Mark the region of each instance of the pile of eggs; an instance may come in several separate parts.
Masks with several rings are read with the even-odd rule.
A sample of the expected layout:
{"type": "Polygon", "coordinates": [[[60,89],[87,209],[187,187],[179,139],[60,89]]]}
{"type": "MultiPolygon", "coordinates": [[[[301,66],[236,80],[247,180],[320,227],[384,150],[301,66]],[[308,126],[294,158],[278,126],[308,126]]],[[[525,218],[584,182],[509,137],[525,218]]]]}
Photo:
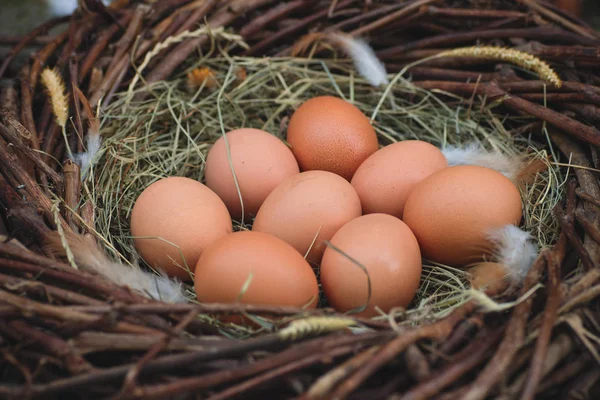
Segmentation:
{"type": "Polygon", "coordinates": [[[185,281],[193,279],[198,302],[240,303],[315,308],[319,299],[319,280],[328,304],[341,312],[360,310],[359,316],[369,317],[396,307],[408,307],[420,286],[422,258],[450,266],[463,267],[479,263],[492,251],[485,232],[510,224],[518,224],[522,216],[521,198],[517,187],[500,172],[477,166],[450,166],[440,149],[424,141],[406,140],[380,148],[376,133],[369,120],[358,108],[341,98],[322,96],[305,101],[292,115],[287,130],[287,145],[277,137],[261,130],[246,128],[231,131],[217,140],[206,157],[205,183],[182,177],[169,177],[156,181],[145,189],[134,204],[131,216],[131,230],[138,252],[150,266],[185,281]],[[233,232],[233,221],[252,221],[252,229],[233,232]]]}

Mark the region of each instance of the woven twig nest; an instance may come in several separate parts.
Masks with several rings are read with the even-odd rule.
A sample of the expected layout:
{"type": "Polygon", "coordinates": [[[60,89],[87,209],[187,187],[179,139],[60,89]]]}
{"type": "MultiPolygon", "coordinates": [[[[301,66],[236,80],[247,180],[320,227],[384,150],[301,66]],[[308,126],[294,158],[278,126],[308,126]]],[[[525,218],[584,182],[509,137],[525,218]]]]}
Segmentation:
{"type": "Polygon", "coordinates": [[[598,179],[599,107],[599,34],[543,1],[338,1],[294,0],[214,1],[166,0],[155,2],[117,0],[107,9],[87,0],[73,16],[50,21],[24,38],[1,64],[0,166],[3,242],[0,246],[0,345],[0,398],[353,398],[378,399],[471,398],[595,398],[599,391],[597,299],[600,289],[600,187],[598,179]],[[130,262],[137,256],[128,233],[130,206],[146,185],[164,175],[183,175],[202,179],[203,156],[223,129],[251,125],[281,135],[290,114],[303,100],[322,93],[348,97],[367,115],[375,115],[374,124],[382,143],[416,137],[439,145],[474,141],[507,154],[526,153],[547,165],[521,192],[525,200],[524,225],[542,249],[523,283],[495,299],[470,288],[464,271],[427,263],[420,291],[409,310],[366,320],[338,314],[327,308],[310,311],[279,307],[198,303],[174,304],[154,300],[80,268],[72,257],[58,257],[45,246],[50,234],[63,239],[78,234],[82,241],[95,242],[117,261],[130,262]],[[339,31],[366,38],[394,80],[388,86],[372,87],[319,33],[339,31]],[[85,150],[89,134],[98,128],[103,141],[92,168],[83,170],[67,155],[85,150]],[[57,24],[66,28],[49,43],[36,48],[30,61],[18,67],[11,58],[57,24]],[[480,50],[433,57],[444,51],[475,45],[501,46],[519,51],[489,55],[480,50]],[[250,327],[221,322],[219,315],[243,314],[257,322],[250,327]],[[54,94],[62,92],[60,77],[67,83],[60,101],[50,101],[45,90],[54,83],[44,68],[55,68],[54,94]],[[129,144],[141,138],[151,152],[129,144]]]}

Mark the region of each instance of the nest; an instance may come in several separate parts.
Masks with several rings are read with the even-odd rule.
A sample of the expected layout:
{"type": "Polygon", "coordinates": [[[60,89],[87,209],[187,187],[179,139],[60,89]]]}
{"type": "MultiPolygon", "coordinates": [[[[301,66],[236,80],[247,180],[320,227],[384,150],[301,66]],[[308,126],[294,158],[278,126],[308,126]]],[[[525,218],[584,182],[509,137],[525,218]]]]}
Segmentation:
{"type": "MultiPolygon", "coordinates": [[[[448,1],[372,2],[353,1],[166,1],[148,3],[119,0],[106,9],[89,0],[72,17],[50,21],[26,36],[0,67],[0,76],[8,77],[1,90],[0,159],[0,202],[7,229],[0,251],[0,327],[2,348],[0,398],[265,398],[531,398],[582,397],[599,389],[597,299],[600,289],[600,193],[597,150],[600,134],[592,125],[598,120],[597,56],[593,46],[600,44],[600,35],[549,5],[541,2],[448,1]],[[124,264],[137,262],[128,226],[132,203],[147,185],[163,176],[180,175],[202,179],[205,153],[222,132],[244,126],[260,128],[283,137],[288,117],[303,100],[323,93],[350,99],[372,120],[382,144],[415,137],[439,146],[476,142],[509,155],[525,154],[546,164],[545,171],[521,189],[524,200],[524,225],[542,249],[521,287],[493,299],[470,288],[464,271],[433,263],[425,265],[420,291],[409,310],[367,320],[339,314],[325,307],[314,311],[234,304],[197,304],[190,289],[190,304],[170,304],[152,300],[77,267],[73,257],[55,258],[43,244],[51,231],[64,238],[74,234],[98,242],[109,255],[124,264]],[[372,87],[328,43],[306,40],[320,32],[339,30],[367,37],[393,78],[389,86],[372,87]],[[495,61],[478,53],[436,57],[441,51],[476,44],[508,46],[547,61],[563,82],[559,88],[517,53],[495,61]],[[68,23],[70,28],[33,54],[32,61],[16,69],[10,59],[49,28],[68,23]],[[96,128],[104,139],[92,167],[71,161],[70,154],[85,151],[96,128]],[[240,326],[218,319],[225,314],[243,314],[257,322],[255,327],[240,326]],[[67,81],[67,90],[43,70],[48,65],[67,81]],[[52,87],[59,100],[50,100],[43,88],[52,87]]],[[[240,220],[235,229],[249,228],[240,220]]]]}

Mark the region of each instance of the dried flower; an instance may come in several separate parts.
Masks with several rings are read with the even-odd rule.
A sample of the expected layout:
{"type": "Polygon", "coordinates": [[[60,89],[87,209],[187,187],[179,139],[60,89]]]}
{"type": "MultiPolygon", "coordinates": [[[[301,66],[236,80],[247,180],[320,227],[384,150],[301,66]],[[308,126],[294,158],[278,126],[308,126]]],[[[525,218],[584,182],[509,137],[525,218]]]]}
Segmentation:
{"type": "Polygon", "coordinates": [[[53,113],[56,119],[57,124],[63,129],[65,129],[69,111],[69,103],[64,82],[57,70],[47,68],[41,73],[41,80],[47,91],[52,105],[53,113]]]}
{"type": "Polygon", "coordinates": [[[537,73],[541,79],[552,84],[559,89],[562,85],[562,81],[553,69],[547,63],[532,55],[518,50],[491,46],[474,46],[472,47],[464,47],[442,52],[437,55],[439,57],[461,57],[490,59],[509,62],[522,67],[526,69],[537,73]]]}
{"type": "Polygon", "coordinates": [[[217,86],[217,82],[215,78],[215,73],[210,68],[205,67],[201,68],[197,68],[187,73],[188,82],[188,86],[195,89],[200,87],[203,85],[209,90],[213,89],[217,86]]]}

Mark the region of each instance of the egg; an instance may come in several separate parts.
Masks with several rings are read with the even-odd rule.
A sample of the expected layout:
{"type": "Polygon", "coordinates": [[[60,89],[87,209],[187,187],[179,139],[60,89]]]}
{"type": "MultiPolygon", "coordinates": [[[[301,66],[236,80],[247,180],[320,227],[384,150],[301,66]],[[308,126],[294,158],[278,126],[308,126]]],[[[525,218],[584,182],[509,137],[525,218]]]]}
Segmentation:
{"type": "Polygon", "coordinates": [[[204,249],[213,242],[232,232],[232,222],[225,205],[217,195],[203,184],[195,180],[183,177],[169,177],[154,182],[143,191],[134,204],[131,215],[131,232],[134,237],[134,244],[141,257],[152,267],[163,271],[171,276],[186,280],[191,280],[189,269],[192,271],[204,249]]]}
{"type": "Polygon", "coordinates": [[[341,312],[353,310],[365,305],[368,307],[358,315],[365,317],[377,315],[376,306],[386,313],[394,307],[405,307],[409,305],[418,290],[421,274],[421,256],[417,240],[407,225],[398,218],[385,214],[369,214],[355,219],[344,225],[331,239],[332,246],[326,249],[321,263],[320,277],[324,293],[331,306],[341,312]],[[371,283],[371,296],[368,302],[368,283],[367,272],[371,283]],[[359,263],[364,269],[355,264],[350,258],[359,263]]]}
{"type": "Polygon", "coordinates": [[[251,128],[242,128],[226,133],[231,158],[230,162],[224,137],[219,138],[209,150],[206,160],[205,177],[206,185],[216,193],[224,201],[233,219],[242,219],[242,205],[231,168],[233,166],[244,206],[244,218],[255,216],[262,203],[274,188],[286,178],[299,173],[299,167],[290,149],[278,138],[265,131],[251,128]]]}
{"type": "Polygon", "coordinates": [[[359,198],[351,184],[340,176],[326,171],[306,171],[291,177],[280,184],[266,199],[255,218],[252,230],[267,233],[275,236],[290,244],[302,255],[307,255],[307,259],[314,263],[318,263],[322,256],[324,248],[324,241],[329,240],[338,229],[346,223],[361,215],[361,207],[359,198]]]}
{"type": "Polygon", "coordinates": [[[332,172],[341,176],[349,181],[360,164],[378,149],[378,142],[376,134],[368,119],[357,107],[342,99],[331,96],[319,96],[306,101],[292,114],[287,130],[287,139],[298,162],[302,171],[315,170],[322,170],[332,172]]]}
{"type": "Polygon", "coordinates": [[[278,238],[261,232],[242,231],[231,234],[215,242],[204,251],[196,265],[194,280],[197,299],[201,302],[233,303],[238,302],[245,304],[315,308],[318,302],[318,285],[316,277],[308,262],[291,246],[278,238]]]}
{"type": "Polygon", "coordinates": [[[447,161],[441,150],[429,143],[417,140],[407,140],[389,145],[377,151],[364,161],[357,170],[352,178],[351,183],[357,192],[361,201],[363,214],[376,213],[385,213],[401,218],[403,213],[405,203],[411,190],[420,182],[431,174],[448,166],[447,161]]]}
{"type": "Polygon", "coordinates": [[[508,276],[508,269],[504,264],[493,262],[481,262],[469,268],[469,276],[471,285],[474,289],[483,290],[489,295],[496,295],[507,289],[509,285],[508,276]]]}
{"type": "Polygon", "coordinates": [[[412,190],[406,202],[403,217],[404,222],[411,228],[418,240],[424,257],[435,262],[457,267],[480,261],[492,249],[487,232],[504,226],[518,224],[522,216],[522,204],[519,190],[510,180],[497,171],[479,166],[465,165],[445,168],[427,177],[412,190]]]}

